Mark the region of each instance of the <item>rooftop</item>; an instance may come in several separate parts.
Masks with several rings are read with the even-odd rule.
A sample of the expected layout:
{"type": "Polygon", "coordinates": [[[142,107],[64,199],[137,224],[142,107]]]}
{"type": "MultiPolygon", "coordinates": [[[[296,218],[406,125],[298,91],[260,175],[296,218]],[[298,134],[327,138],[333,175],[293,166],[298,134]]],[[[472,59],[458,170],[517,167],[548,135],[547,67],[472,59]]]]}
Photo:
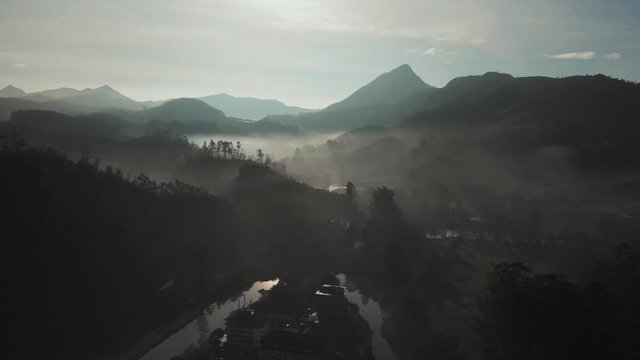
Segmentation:
{"type": "Polygon", "coordinates": [[[260,316],[260,314],[253,310],[245,309],[240,309],[232,312],[225,320],[227,326],[235,326],[255,329],[263,327],[267,320],[264,316],[260,316]]]}
{"type": "Polygon", "coordinates": [[[332,285],[324,284],[316,293],[317,295],[334,296],[344,296],[345,294],[345,287],[336,285],[332,285]]]}

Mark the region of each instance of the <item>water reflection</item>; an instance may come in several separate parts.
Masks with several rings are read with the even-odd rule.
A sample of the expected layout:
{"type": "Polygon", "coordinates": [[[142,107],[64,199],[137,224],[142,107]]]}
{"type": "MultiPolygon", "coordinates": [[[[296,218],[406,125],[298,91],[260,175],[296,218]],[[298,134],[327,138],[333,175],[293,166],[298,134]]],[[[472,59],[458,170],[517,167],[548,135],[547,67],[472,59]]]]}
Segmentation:
{"type": "Polygon", "coordinates": [[[228,316],[230,312],[238,308],[238,304],[242,305],[246,301],[247,306],[251,302],[258,300],[260,297],[260,290],[267,290],[277,284],[279,280],[275,280],[254,282],[252,286],[238,297],[229,299],[225,301],[212,304],[203,310],[203,314],[189,323],[144,355],[140,360],[167,360],[175,356],[181,355],[184,351],[190,347],[204,344],[207,340],[210,333],[215,329],[224,327],[224,319],[228,316]]]}
{"type": "MultiPolygon", "coordinates": [[[[254,302],[260,298],[260,290],[268,290],[278,283],[279,279],[255,282],[250,288],[238,297],[212,304],[205,308],[202,315],[188,324],[143,356],[140,360],[166,360],[184,353],[188,348],[204,344],[212,330],[219,328],[224,328],[224,320],[232,311],[237,309],[239,304],[254,302]]],[[[361,314],[368,322],[373,332],[372,345],[374,355],[377,360],[396,360],[397,358],[382,335],[381,331],[383,315],[378,303],[363,295],[358,291],[348,287],[346,295],[349,301],[359,306],[361,314]]],[[[338,275],[341,285],[346,286],[346,277],[343,273],[338,275]]]]}
{"type": "Polygon", "coordinates": [[[382,326],[383,315],[378,303],[363,295],[357,290],[352,290],[352,287],[347,286],[345,274],[339,274],[338,277],[342,286],[346,286],[347,290],[347,294],[346,295],[349,301],[359,306],[360,313],[368,323],[373,333],[372,340],[372,349],[376,360],[396,360],[397,357],[390,347],[387,341],[383,337],[381,332],[382,326]]]}

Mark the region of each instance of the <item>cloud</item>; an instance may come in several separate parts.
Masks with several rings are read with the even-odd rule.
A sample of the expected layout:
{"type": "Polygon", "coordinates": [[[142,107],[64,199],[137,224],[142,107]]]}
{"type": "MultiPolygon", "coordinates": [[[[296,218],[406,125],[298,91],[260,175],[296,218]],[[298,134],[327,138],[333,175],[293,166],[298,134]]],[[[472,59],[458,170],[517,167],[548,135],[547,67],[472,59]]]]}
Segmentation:
{"type": "Polygon", "coordinates": [[[446,37],[437,37],[433,40],[440,42],[459,44],[474,45],[482,45],[487,43],[487,39],[479,37],[463,37],[465,36],[457,37],[450,37],[444,36],[446,37]]]}
{"type": "Polygon", "coordinates": [[[12,67],[21,68],[26,68],[28,65],[24,63],[16,63],[12,65],[14,66],[12,67]]]}
{"type": "Polygon", "coordinates": [[[439,48],[433,47],[432,47],[422,52],[425,53],[423,54],[434,56],[444,52],[444,50],[439,48]]]}
{"type": "Polygon", "coordinates": [[[455,54],[456,52],[433,46],[430,47],[426,46],[417,46],[419,47],[408,48],[404,50],[405,53],[410,54],[419,54],[431,56],[443,56],[447,57],[455,54]]]}
{"type": "Polygon", "coordinates": [[[547,55],[545,56],[553,59],[568,60],[586,60],[593,59],[597,54],[596,52],[592,51],[588,51],[586,52],[573,52],[551,55],[547,55]]]}
{"type": "Polygon", "coordinates": [[[622,56],[620,53],[616,52],[613,53],[604,55],[602,57],[606,59],[613,60],[618,60],[622,58],[622,56]]]}

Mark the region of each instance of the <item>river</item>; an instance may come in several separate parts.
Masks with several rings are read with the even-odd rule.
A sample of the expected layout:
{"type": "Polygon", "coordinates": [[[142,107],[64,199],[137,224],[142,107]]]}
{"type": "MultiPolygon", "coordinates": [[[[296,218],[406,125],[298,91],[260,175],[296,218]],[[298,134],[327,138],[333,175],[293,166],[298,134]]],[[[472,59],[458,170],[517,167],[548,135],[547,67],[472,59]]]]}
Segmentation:
{"type": "MultiPolygon", "coordinates": [[[[373,333],[372,338],[372,349],[376,360],[396,360],[397,357],[387,342],[383,337],[381,332],[383,315],[378,303],[364,296],[358,291],[350,291],[348,286],[346,294],[349,301],[357,305],[363,318],[368,322],[373,333]]],[[[343,274],[339,274],[338,277],[342,285],[346,286],[346,276],[343,274]]]]}
{"type": "MultiPolygon", "coordinates": [[[[267,290],[277,284],[279,280],[275,280],[254,282],[250,288],[237,298],[228,299],[220,304],[212,304],[203,310],[203,314],[189,323],[144,355],[140,360],[168,360],[175,356],[181,355],[187,348],[198,345],[201,341],[205,341],[210,333],[217,328],[224,328],[224,320],[232,311],[238,309],[238,299],[241,306],[246,299],[246,305],[260,298],[260,290],[267,290]]],[[[359,307],[361,315],[367,320],[373,332],[372,345],[373,353],[377,360],[393,360],[397,358],[382,335],[381,330],[383,316],[380,307],[375,301],[365,298],[357,291],[347,291],[346,295],[349,301],[355,304],[359,307]]],[[[344,286],[346,276],[341,274],[337,276],[344,286]]]]}
{"type": "Polygon", "coordinates": [[[220,304],[212,304],[203,310],[203,314],[189,323],[144,355],[140,360],[168,360],[172,357],[180,355],[191,346],[197,346],[200,341],[206,340],[211,331],[217,328],[224,328],[224,320],[232,311],[238,308],[238,300],[242,303],[246,300],[247,305],[251,302],[259,299],[260,295],[259,291],[269,289],[278,283],[278,279],[275,280],[254,282],[252,286],[239,297],[235,298],[229,299],[220,304]]]}

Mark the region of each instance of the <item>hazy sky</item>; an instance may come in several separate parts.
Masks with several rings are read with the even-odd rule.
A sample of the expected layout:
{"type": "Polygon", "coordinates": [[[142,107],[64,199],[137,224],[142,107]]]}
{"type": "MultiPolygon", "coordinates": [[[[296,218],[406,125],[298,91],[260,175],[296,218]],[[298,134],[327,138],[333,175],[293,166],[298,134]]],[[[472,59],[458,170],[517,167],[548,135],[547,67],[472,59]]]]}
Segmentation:
{"type": "Polygon", "coordinates": [[[63,86],[82,88],[108,84],[127,95],[139,100],[202,95],[225,92],[235,95],[278,99],[295,106],[322,107],[344,97],[379,74],[405,63],[410,64],[419,76],[432,85],[443,86],[453,77],[496,70],[517,75],[539,75],[558,76],[575,74],[602,73],[637,81],[640,76],[640,0],[249,0],[0,0],[0,88],[9,83],[30,91],[63,86]]]}

